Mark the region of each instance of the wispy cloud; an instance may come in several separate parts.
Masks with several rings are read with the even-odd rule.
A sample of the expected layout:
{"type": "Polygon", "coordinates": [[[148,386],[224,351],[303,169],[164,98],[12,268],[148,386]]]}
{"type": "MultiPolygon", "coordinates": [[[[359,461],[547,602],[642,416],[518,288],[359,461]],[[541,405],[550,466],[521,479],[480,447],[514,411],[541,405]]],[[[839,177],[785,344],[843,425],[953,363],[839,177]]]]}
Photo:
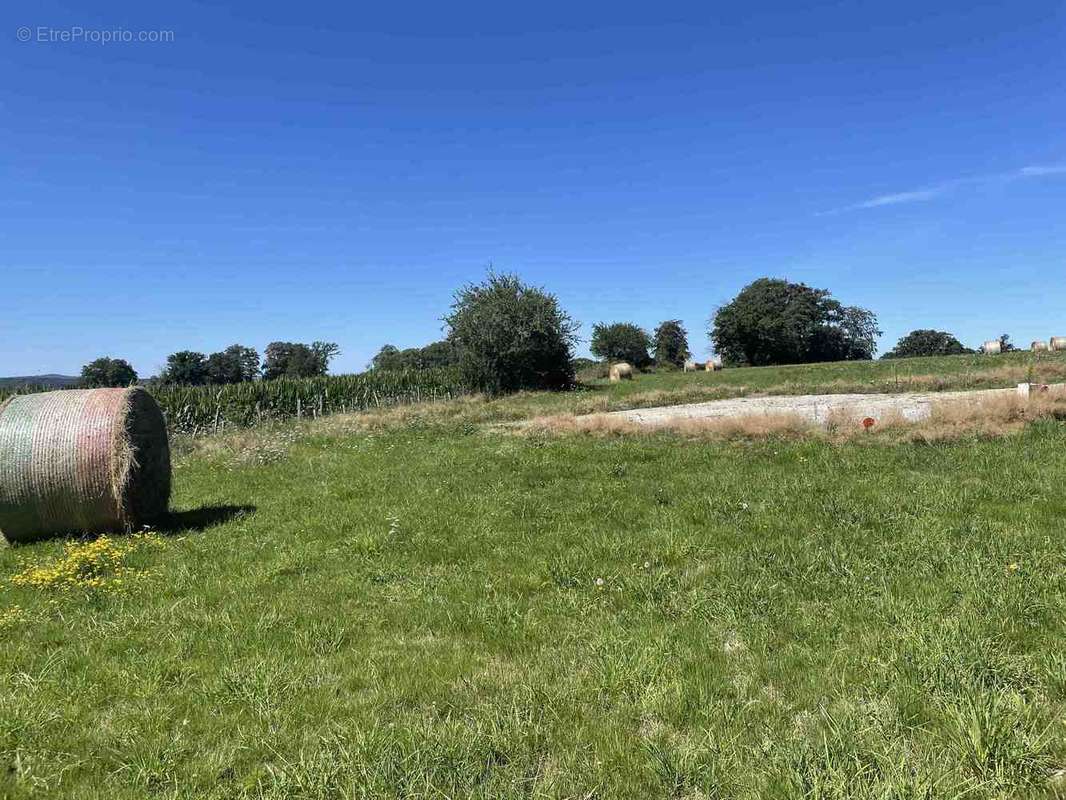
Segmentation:
{"type": "Polygon", "coordinates": [[[949,187],[945,186],[937,186],[932,188],[908,191],[878,196],[851,207],[856,209],[865,208],[871,208],[915,202],[934,198],[946,192],[949,187]]]}
{"type": "Polygon", "coordinates": [[[825,212],[821,212],[820,216],[931,200],[942,196],[964,185],[971,186],[1030,178],[1066,176],[1066,164],[1053,164],[1049,165],[1030,165],[1008,172],[958,178],[922,188],[880,195],[868,199],[864,201],[825,212]]]}
{"type": "Polygon", "coordinates": [[[1066,174],[1066,164],[1060,164],[1056,165],[1045,165],[1029,166],[1021,168],[1018,172],[1020,177],[1034,177],[1060,175],[1066,174]]]}

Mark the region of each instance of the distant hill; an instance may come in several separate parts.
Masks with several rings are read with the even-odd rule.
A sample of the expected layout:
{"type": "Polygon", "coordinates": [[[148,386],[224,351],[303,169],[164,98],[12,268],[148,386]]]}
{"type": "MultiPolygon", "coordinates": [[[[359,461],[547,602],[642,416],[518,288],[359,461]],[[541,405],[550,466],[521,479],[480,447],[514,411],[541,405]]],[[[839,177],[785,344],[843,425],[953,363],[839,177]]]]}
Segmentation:
{"type": "Polygon", "coordinates": [[[9,389],[28,385],[52,388],[66,388],[77,385],[80,381],[79,377],[54,374],[14,377],[0,377],[0,389],[9,389]]]}

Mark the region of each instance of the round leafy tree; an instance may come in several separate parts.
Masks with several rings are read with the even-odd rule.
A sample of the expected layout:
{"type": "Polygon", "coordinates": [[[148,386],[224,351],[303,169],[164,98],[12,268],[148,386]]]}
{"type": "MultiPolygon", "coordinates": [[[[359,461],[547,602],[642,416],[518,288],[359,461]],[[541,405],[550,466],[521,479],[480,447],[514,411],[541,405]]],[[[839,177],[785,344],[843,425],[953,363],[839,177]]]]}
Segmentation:
{"type": "Polygon", "coordinates": [[[654,354],[656,363],[661,365],[668,364],[681,367],[690,355],[687,337],[687,332],[683,326],[681,320],[666,320],[659,325],[654,334],[654,354]]]}
{"type": "Polygon", "coordinates": [[[635,324],[621,323],[601,324],[594,325],[590,349],[593,355],[611,362],[625,361],[638,368],[644,368],[650,365],[652,360],[649,351],[652,342],[647,333],[635,324]]]}
{"type": "Polygon", "coordinates": [[[451,312],[444,320],[449,327],[448,339],[456,347],[459,368],[464,378],[473,386],[492,394],[531,389],[562,389],[573,385],[572,349],[576,340],[577,325],[560,307],[556,297],[542,289],[524,285],[516,275],[490,273],[484,283],[467,285],[456,292],[451,312]]]}
{"type": "Polygon", "coordinates": [[[761,278],[744,288],[733,301],[719,309],[714,317],[710,336],[717,352],[728,362],[736,364],[765,365],[868,359],[872,358],[880,332],[874,312],[861,308],[844,306],[827,291],[779,279],[761,278]]]}
{"type": "Polygon", "coordinates": [[[973,352],[964,346],[956,337],[949,333],[930,329],[919,329],[910,332],[899,340],[894,349],[884,354],[884,359],[928,356],[965,354],[973,352]]]}
{"type": "Polygon", "coordinates": [[[335,343],[316,341],[310,345],[281,341],[269,343],[264,353],[263,376],[264,380],[273,380],[279,378],[303,378],[323,376],[327,374],[330,361],[340,353],[339,346],[335,343]]]}
{"type": "Polygon", "coordinates": [[[258,377],[260,372],[260,360],[257,350],[234,343],[222,351],[211,354],[207,359],[206,368],[208,382],[212,384],[232,384],[251,381],[258,377]]]}
{"type": "Polygon", "coordinates": [[[202,353],[191,351],[179,351],[168,356],[166,366],[160,377],[162,382],[170,384],[193,385],[202,385],[206,383],[208,377],[206,356],[202,353]]]}
{"type": "Polygon", "coordinates": [[[87,388],[126,387],[136,383],[138,379],[137,373],[128,362],[122,359],[113,359],[106,356],[95,360],[84,366],[81,371],[81,384],[87,388]]]}

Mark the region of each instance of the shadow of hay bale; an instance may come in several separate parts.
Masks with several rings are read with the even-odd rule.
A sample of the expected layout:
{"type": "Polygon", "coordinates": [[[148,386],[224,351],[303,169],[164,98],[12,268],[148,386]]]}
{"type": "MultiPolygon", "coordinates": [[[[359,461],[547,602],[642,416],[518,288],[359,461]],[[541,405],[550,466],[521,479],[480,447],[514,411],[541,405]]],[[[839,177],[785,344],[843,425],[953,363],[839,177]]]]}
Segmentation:
{"type": "Polygon", "coordinates": [[[195,509],[171,512],[153,527],[154,531],[163,535],[173,535],[192,532],[200,532],[255,513],[257,508],[251,505],[222,505],[220,506],[205,506],[195,509]]]}
{"type": "MultiPolygon", "coordinates": [[[[163,536],[172,536],[200,532],[255,513],[257,508],[251,505],[223,505],[221,506],[207,506],[185,511],[170,512],[153,526],[147,526],[150,532],[163,536]]],[[[0,536],[0,547],[13,547],[30,546],[58,539],[92,539],[99,535],[122,536],[141,531],[100,531],[87,533],[58,533],[39,535],[26,540],[11,542],[0,536]]]]}

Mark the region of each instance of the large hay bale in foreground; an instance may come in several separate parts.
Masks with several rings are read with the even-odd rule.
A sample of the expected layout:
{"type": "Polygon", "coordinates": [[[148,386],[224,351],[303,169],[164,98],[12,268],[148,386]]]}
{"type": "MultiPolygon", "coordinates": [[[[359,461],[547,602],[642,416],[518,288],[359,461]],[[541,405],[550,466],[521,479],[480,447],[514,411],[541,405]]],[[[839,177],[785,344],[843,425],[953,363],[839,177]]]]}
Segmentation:
{"type": "Polygon", "coordinates": [[[165,420],[155,400],[142,388],[70,390],[15,396],[0,405],[0,533],[13,543],[52,534],[135,528],[158,519],[167,512],[171,485],[171,464],[165,420]]]}

